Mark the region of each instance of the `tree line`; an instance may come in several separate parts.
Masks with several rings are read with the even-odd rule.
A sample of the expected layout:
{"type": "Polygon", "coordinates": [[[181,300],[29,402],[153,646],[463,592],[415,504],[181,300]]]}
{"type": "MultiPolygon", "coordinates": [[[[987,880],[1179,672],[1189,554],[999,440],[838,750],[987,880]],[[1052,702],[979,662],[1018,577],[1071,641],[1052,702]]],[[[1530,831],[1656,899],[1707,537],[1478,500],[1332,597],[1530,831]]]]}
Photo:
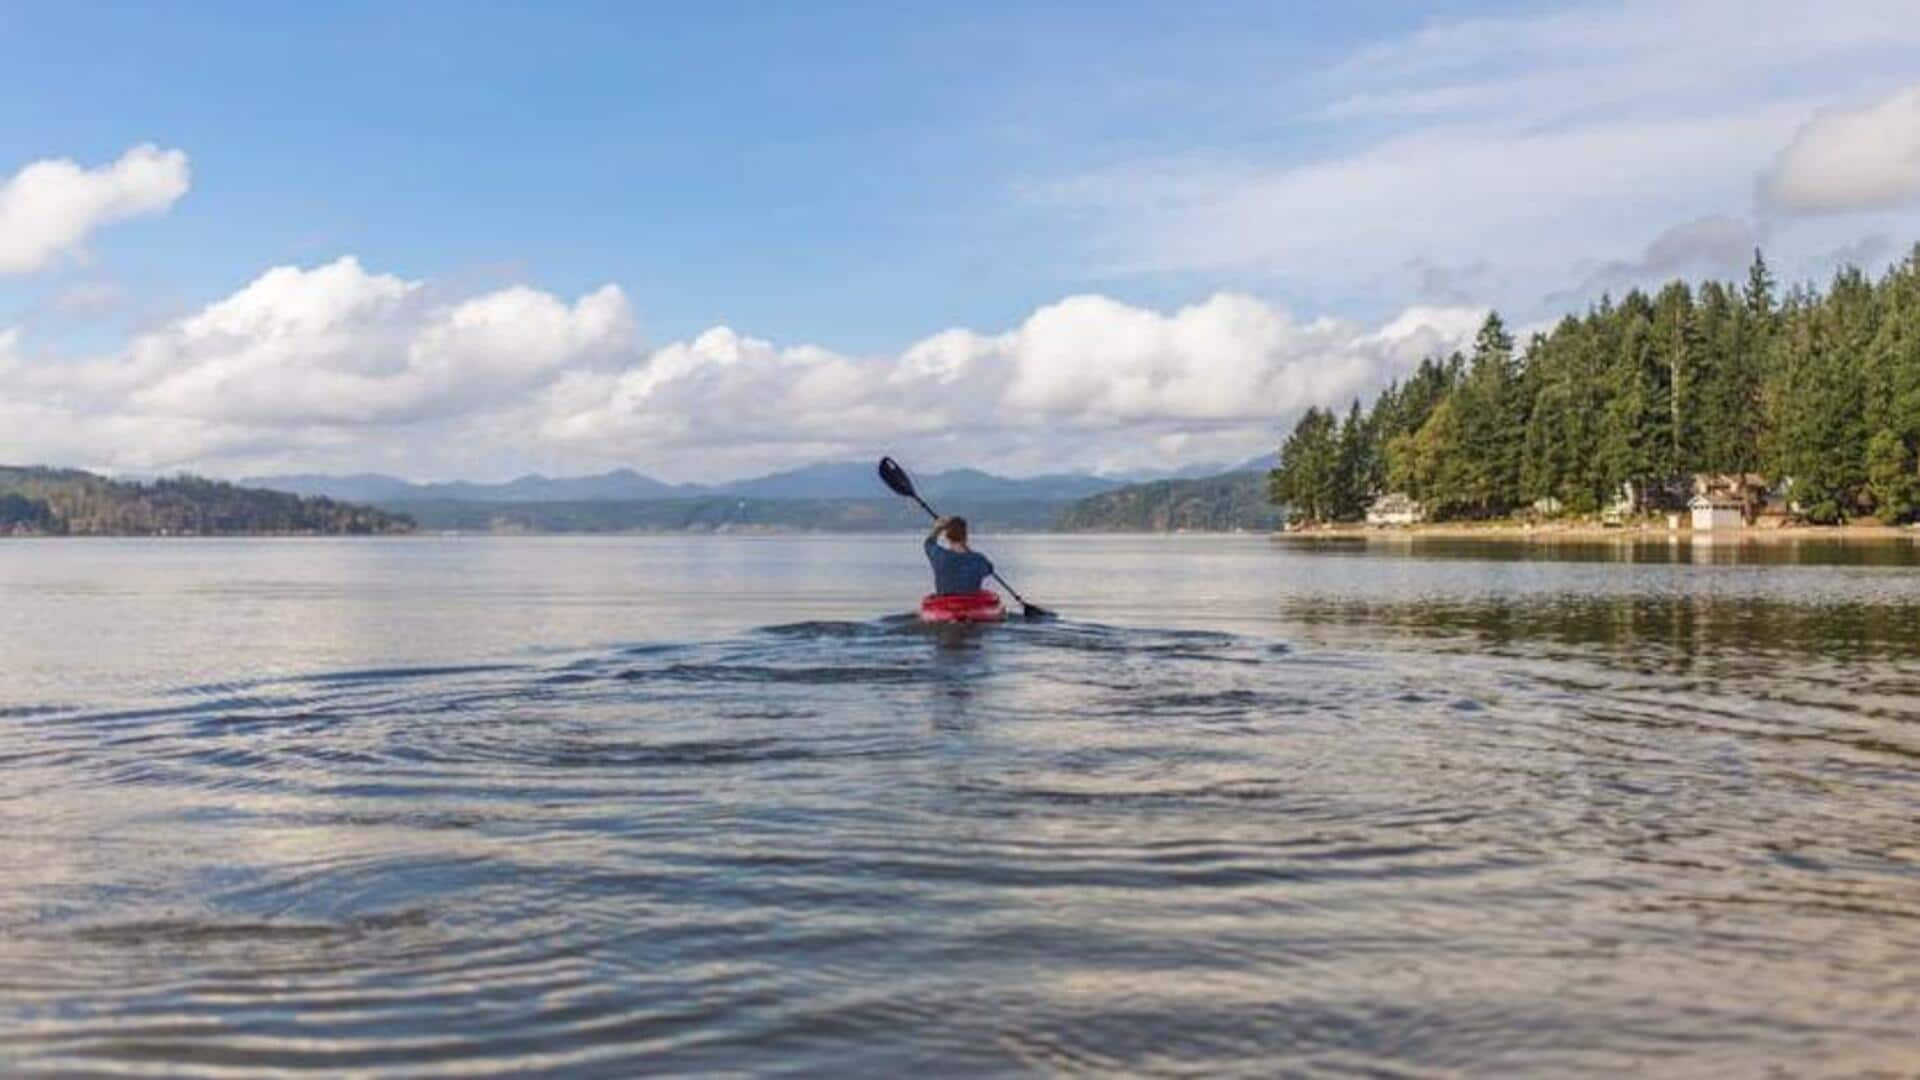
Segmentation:
{"type": "Polygon", "coordinates": [[[307,498],[184,475],[141,484],[113,480],[80,470],[0,467],[0,535],[224,535],[247,534],[364,534],[409,532],[415,525],[407,516],[324,498],[307,498]]]}
{"type": "Polygon", "coordinates": [[[1780,294],[1758,250],[1744,284],[1672,281],[1651,294],[1635,289],[1616,302],[1609,297],[1517,346],[1498,313],[1488,314],[1469,353],[1430,358],[1363,408],[1356,399],[1342,418],[1328,409],[1310,408],[1283,443],[1268,493],[1294,520],[1321,523],[1359,520],[1372,499],[1388,491],[1406,492],[1435,519],[1486,519],[1527,511],[1588,516],[1616,504],[1638,513],[1683,501],[1694,473],[1756,476],[1785,491],[1799,515],[1819,524],[1872,516],[1888,522],[1912,520],[1920,506],[1920,250],[1920,246],[1876,281],[1852,266],[1839,270],[1824,290],[1802,285],[1780,294]]]}

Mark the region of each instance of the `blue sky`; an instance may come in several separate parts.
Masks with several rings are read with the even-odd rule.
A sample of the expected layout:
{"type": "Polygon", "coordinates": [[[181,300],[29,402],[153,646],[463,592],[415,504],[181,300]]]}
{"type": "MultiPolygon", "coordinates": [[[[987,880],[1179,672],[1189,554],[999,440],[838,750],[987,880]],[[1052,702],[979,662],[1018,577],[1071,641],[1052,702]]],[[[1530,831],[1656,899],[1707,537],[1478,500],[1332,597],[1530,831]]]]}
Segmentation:
{"type": "MultiPolygon", "coordinates": [[[[329,258],[345,250],[414,276],[531,277],[565,292],[616,279],[644,300],[649,328],[674,338],[730,321],[782,339],[820,340],[859,350],[898,347],[942,325],[1005,325],[1046,299],[1097,284],[1146,300],[1194,293],[1195,282],[1112,281],[1066,248],[1061,224],[1022,192],[1050,178],[1195,138],[1248,139],[1244,93],[1298,94],[1289,75],[1336,51],[1417,23],[1411,12],[1357,5],[1220,5],[1208,12],[1098,3],[1031,11],[1032,5],[504,5],[129,5],[43,5],[0,15],[0,163],[22,163],[51,154],[97,163],[141,141],[185,148],[194,161],[195,192],[165,219],[99,239],[96,254],[189,300],[227,292],[266,264],[329,258]]],[[[1305,144],[1329,138],[1309,128],[1294,135],[1305,144]]]]}
{"type": "MultiPolygon", "coordinates": [[[[1234,456],[1268,443],[1301,407],[1368,391],[1495,305],[1524,324],[1647,280],[1737,272],[1753,242],[1765,243],[1788,277],[1822,275],[1843,257],[1884,264],[1920,237],[1920,214],[1901,170],[1920,53],[1911,3],[1841,2],[1821,8],[1755,3],[1017,5],[16,5],[0,11],[0,185],[38,162],[63,160],[102,176],[138,147],[179,154],[183,191],[132,193],[0,269],[0,370],[19,405],[0,456],[133,469],[386,468],[428,476],[631,466],[689,478],[904,444],[941,463],[1112,468],[1234,456]],[[518,368],[470,334],[460,352],[420,359],[448,326],[511,310],[520,289],[564,313],[518,368]],[[323,301],[338,307],[325,333],[297,340],[287,313],[323,301]],[[244,333],[208,339],[206,312],[227,301],[244,333]],[[249,292],[275,266],[297,275],[249,292]],[[610,285],[619,301],[578,307],[610,285]]],[[[38,229],[29,207],[0,227],[38,229]]]]}

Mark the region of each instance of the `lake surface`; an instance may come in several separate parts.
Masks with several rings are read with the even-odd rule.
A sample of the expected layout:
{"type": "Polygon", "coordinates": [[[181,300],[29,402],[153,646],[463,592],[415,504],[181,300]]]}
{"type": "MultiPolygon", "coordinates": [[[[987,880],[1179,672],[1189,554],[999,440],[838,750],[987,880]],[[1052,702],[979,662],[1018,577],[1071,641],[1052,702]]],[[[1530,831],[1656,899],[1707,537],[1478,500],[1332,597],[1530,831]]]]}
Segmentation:
{"type": "Polygon", "coordinates": [[[0,542],[0,1072],[238,1075],[301,1070],[409,1075],[709,1073],[1558,1074],[1908,1074],[1920,1068],[1920,565],[1914,545],[1286,543],[1262,537],[1016,537],[985,545],[1017,587],[1065,614],[1059,622],[933,632],[904,617],[927,578],[914,537],[0,542]]]}

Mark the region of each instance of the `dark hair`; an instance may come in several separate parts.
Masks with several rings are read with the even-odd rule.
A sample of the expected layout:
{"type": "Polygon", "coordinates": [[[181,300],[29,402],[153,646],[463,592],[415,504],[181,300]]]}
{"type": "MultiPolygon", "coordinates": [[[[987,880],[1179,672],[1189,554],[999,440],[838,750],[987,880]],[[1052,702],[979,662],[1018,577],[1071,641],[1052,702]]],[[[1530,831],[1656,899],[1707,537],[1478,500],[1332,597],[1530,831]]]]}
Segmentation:
{"type": "Polygon", "coordinates": [[[945,527],[945,535],[950,542],[963,544],[967,541],[968,533],[968,523],[963,517],[954,517],[949,519],[945,527]]]}

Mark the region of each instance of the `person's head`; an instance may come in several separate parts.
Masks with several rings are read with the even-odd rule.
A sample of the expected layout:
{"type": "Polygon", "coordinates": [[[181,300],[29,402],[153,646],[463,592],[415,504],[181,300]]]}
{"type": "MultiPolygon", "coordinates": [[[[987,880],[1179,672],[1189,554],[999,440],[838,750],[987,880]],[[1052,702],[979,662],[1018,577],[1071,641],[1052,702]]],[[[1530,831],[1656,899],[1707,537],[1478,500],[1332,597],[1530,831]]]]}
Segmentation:
{"type": "Polygon", "coordinates": [[[951,517],[946,524],[944,535],[950,543],[957,545],[966,545],[968,537],[968,525],[965,519],[961,517],[951,517]]]}

